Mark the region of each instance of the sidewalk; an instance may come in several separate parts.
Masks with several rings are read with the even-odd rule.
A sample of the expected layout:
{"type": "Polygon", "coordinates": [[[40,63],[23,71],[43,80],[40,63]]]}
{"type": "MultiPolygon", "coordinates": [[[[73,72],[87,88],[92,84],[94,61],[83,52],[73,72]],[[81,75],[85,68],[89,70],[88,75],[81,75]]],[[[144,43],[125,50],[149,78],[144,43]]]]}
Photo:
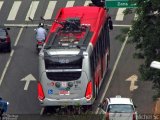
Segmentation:
{"type": "Polygon", "coordinates": [[[155,102],[154,113],[155,114],[160,114],[160,98],[157,98],[159,99],[155,102]]]}

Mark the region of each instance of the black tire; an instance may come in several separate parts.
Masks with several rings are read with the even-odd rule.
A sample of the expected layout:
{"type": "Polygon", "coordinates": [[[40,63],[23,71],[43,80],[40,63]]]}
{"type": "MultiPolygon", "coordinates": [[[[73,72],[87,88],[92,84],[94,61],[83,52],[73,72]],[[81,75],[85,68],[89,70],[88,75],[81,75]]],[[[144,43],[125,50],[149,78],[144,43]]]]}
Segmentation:
{"type": "Polygon", "coordinates": [[[97,98],[97,88],[95,84],[95,101],[97,98]]]}
{"type": "Polygon", "coordinates": [[[37,54],[39,54],[40,50],[40,49],[37,48],[37,54]]]}
{"type": "Polygon", "coordinates": [[[11,45],[9,45],[8,50],[7,52],[11,52],[11,45]]]}
{"type": "Polygon", "coordinates": [[[4,51],[7,52],[11,52],[11,44],[8,44],[4,51]]]}
{"type": "MultiPolygon", "coordinates": [[[[108,73],[108,71],[110,66],[109,65],[110,61],[110,57],[111,56],[107,55],[107,65],[106,68],[108,73]]],[[[109,52],[109,54],[110,54],[110,53],[109,52]]]]}
{"type": "Polygon", "coordinates": [[[99,84],[99,79],[98,77],[98,81],[97,92],[97,97],[99,93],[99,86],[100,82],[99,84]]]}
{"type": "Polygon", "coordinates": [[[39,54],[40,50],[38,47],[38,45],[36,46],[37,54],[39,54]]]}
{"type": "Polygon", "coordinates": [[[98,96],[98,91],[99,91],[97,86],[95,84],[95,100],[97,100],[98,96]]]}

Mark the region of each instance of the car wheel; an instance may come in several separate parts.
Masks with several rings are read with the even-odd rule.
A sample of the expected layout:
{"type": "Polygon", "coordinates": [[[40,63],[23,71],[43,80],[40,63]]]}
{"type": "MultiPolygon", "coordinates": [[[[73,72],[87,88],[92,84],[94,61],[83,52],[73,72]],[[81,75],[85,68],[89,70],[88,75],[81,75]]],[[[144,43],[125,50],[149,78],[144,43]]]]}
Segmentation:
{"type": "Polygon", "coordinates": [[[7,52],[11,52],[11,45],[9,45],[7,51],[7,52]]]}

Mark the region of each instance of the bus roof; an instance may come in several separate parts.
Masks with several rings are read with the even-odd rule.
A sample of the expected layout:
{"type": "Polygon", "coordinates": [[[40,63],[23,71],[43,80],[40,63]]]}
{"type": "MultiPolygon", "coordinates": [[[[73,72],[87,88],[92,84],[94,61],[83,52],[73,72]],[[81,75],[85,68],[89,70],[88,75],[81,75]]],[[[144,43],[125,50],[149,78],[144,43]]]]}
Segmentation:
{"type": "MultiPolygon", "coordinates": [[[[59,14],[57,14],[56,19],[61,20],[62,20],[62,21],[67,19],[68,18],[78,17],[81,18],[81,24],[89,24],[91,26],[91,30],[92,32],[95,28],[97,23],[100,19],[99,17],[106,14],[105,10],[103,9],[105,8],[90,6],[92,7],[88,6],[77,6],[75,7],[62,8],[59,10],[59,14]]],[[[53,25],[51,29],[51,30],[55,31],[55,26],[53,25]]],[[[54,22],[53,24],[58,24],[54,22]]]]}
{"type": "MultiPolygon", "coordinates": [[[[61,8],[58,13],[55,19],[60,22],[62,22],[68,19],[69,18],[78,18],[80,19],[80,23],[81,25],[85,25],[90,26],[90,32],[93,32],[93,35],[89,41],[92,42],[93,46],[96,42],[96,40],[100,30],[101,30],[101,26],[102,27],[104,22],[105,22],[107,15],[106,10],[104,8],[92,6],[77,6],[75,7],[61,8]]],[[[50,33],[52,33],[56,31],[58,27],[62,27],[61,26],[59,23],[55,22],[54,21],[50,30],[50,33]]]]}

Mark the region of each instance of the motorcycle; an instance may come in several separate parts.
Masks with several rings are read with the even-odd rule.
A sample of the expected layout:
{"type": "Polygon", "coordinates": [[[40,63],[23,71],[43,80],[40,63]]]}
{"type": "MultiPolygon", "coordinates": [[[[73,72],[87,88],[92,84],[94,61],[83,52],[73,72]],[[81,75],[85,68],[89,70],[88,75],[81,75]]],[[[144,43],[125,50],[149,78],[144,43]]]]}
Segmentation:
{"type": "MultiPolygon", "coordinates": [[[[38,54],[42,48],[45,41],[45,39],[43,40],[39,40],[41,41],[37,40],[37,44],[36,47],[38,54]]],[[[39,23],[39,26],[37,27],[43,27],[46,31],[45,37],[47,37],[47,32],[48,30],[47,25],[42,24],[44,23],[39,23]]],[[[34,34],[37,34],[37,29],[34,29],[34,30],[36,33],[34,34]]]]}
{"type": "Polygon", "coordinates": [[[43,46],[44,42],[45,41],[38,41],[37,39],[37,44],[36,48],[38,53],[39,53],[43,46]]]}
{"type": "MultiPolygon", "coordinates": [[[[39,53],[42,48],[45,41],[45,38],[44,40],[40,40],[40,41],[36,39],[37,43],[36,41],[36,45],[37,53],[39,53]]],[[[36,30],[36,29],[34,29],[35,32],[37,31],[36,30]]],[[[48,29],[45,30],[48,31],[48,29]]],[[[35,33],[36,35],[37,33],[35,33]]]]}

